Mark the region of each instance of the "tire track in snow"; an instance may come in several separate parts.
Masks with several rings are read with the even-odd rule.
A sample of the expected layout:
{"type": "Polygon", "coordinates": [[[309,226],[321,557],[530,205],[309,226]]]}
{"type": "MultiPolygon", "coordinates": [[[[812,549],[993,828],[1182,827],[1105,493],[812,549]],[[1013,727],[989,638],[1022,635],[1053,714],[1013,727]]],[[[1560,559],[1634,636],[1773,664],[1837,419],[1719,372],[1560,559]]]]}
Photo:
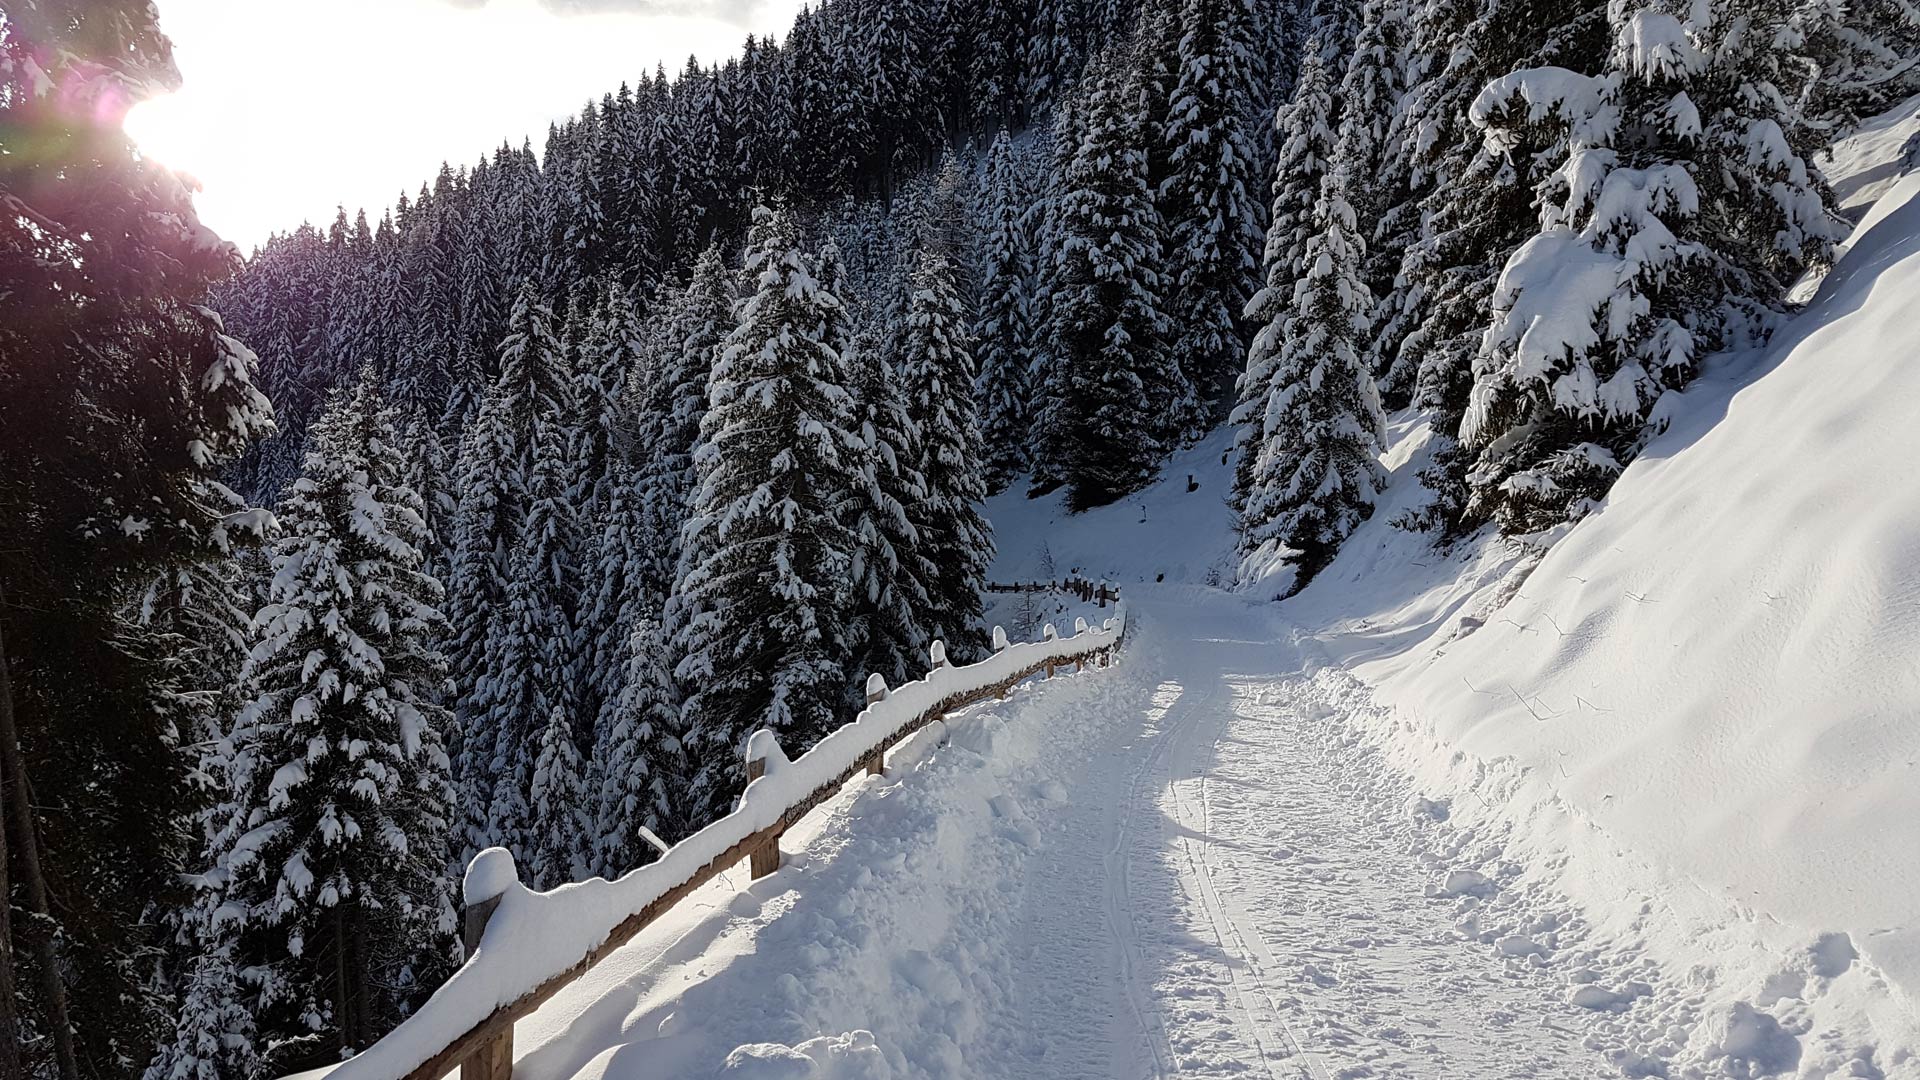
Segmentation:
{"type": "MultiPolygon", "coordinates": [[[[1219,945],[1247,967],[1251,989],[1242,986],[1241,972],[1229,966],[1229,974],[1246,1020],[1248,1035],[1270,1076],[1304,1077],[1308,1080],[1329,1080],[1326,1068],[1318,1055],[1309,1051],[1287,1021],[1269,980],[1279,966],[1256,927],[1235,918],[1221,899],[1208,858],[1212,823],[1206,796],[1206,768],[1189,765],[1190,743],[1176,753],[1169,789],[1176,823],[1184,827],[1180,840],[1193,888],[1219,945]],[[1284,1073],[1275,1073],[1275,1062],[1260,1038],[1258,1022],[1244,1003],[1250,996],[1264,999],[1274,1034],[1285,1048],[1281,1063],[1284,1073]],[[1190,780],[1198,798],[1183,797],[1183,780],[1190,780]]],[[[1211,756],[1217,756],[1220,734],[1217,725],[1208,741],[1211,756]]],[[[1211,691],[1199,700],[1211,700],[1211,691]]]]}

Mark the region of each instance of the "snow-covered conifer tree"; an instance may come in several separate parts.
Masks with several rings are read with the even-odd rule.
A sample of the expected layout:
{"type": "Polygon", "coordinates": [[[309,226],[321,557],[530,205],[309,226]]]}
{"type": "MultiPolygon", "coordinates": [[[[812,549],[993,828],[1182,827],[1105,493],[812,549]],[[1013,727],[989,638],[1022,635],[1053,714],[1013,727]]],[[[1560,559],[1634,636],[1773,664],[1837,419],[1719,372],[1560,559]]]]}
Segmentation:
{"type": "MultiPolygon", "coordinates": [[[[1402,0],[1368,0],[1338,91],[1340,123],[1337,139],[1341,158],[1350,163],[1350,175],[1367,179],[1350,187],[1348,201],[1355,214],[1359,235],[1369,242],[1363,277],[1376,299],[1389,294],[1401,260],[1410,208],[1404,207],[1407,178],[1398,155],[1387,154],[1387,141],[1404,87],[1407,26],[1402,0]],[[1383,219],[1392,211],[1402,220],[1382,230],[1383,219]]],[[[1374,335],[1369,327],[1366,353],[1370,369],[1380,371],[1388,364],[1374,352],[1374,335]]],[[[1395,385],[1393,399],[1402,405],[1410,395],[1410,387],[1395,385]]]]}
{"type": "Polygon", "coordinates": [[[490,390],[463,435],[457,473],[460,501],[453,529],[448,605],[451,615],[447,650],[454,687],[457,724],[451,743],[462,803],[463,853],[468,855],[485,845],[485,822],[491,797],[493,737],[486,723],[491,682],[488,678],[490,630],[506,605],[510,555],[519,527],[525,493],[506,395],[497,388],[490,390]]]}
{"type": "Polygon", "coordinates": [[[979,372],[975,393],[979,408],[985,475],[990,493],[1001,490],[1029,465],[1029,386],[1037,347],[1032,294],[1033,247],[1028,218],[1030,199],[1010,135],[1003,128],[994,139],[987,156],[980,218],[985,222],[979,300],[973,328],[979,372]]]}
{"type": "Polygon", "coordinates": [[[673,585],[680,560],[680,532],[689,512],[697,478],[693,458],[708,405],[708,383],[720,346],[734,328],[737,288],[717,246],[709,247],[696,262],[688,286],[669,301],[662,331],[652,344],[656,354],[644,397],[631,407],[645,417],[647,445],[641,449],[647,456],[643,481],[651,520],[667,541],[655,565],[656,587],[663,592],[673,585]]]}
{"type": "Polygon", "coordinates": [[[1264,251],[1264,286],[1249,302],[1244,315],[1257,327],[1256,346],[1250,353],[1236,390],[1238,401],[1231,420],[1238,426],[1231,502],[1244,513],[1255,479],[1256,462],[1272,433],[1265,429],[1264,418],[1277,378],[1274,366],[1280,358],[1279,341],[1270,340],[1265,348],[1256,347],[1261,334],[1271,337],[1284,328],[1307,251],[1316,234],[1315,206],[1335,150],[1332,85],[1317,42],[1309,42],[1301,57],[1293,98],[1275,120],[1282,134],[1281,154],[1273,184],[1273,205],[1264,251]]]}
{"type": "Polygon", "coordinates": [[[1298,591],[1333,558],[1340,544],[1369,514],[1385,476],[1378,460],[1385,426],[1371,374],[1365,367],[1362,349],[1370,322],[1371,301],[1359,271],[1365,251],[1345,196],[1347,170],[1338,166],[1326,175],[1312,216],[1319,232],[1309,242],[1291,302],[1259,331],[1251,351],[1250,367],[1270,372],[1260,426],[1264,436],[1254,455],[1241,523],[1242,575],[1265,579],[1283,564],[1290,572],[1282,581],[1282,592],[1298,591]]]}
{"type": "Polygon", "coordinates": [[[1434,531],[1443,542],[1472,529],[1464,519],[1469,458],[1455,440],[1472,382],[1472,360],[1479,350],[1499,273],[1508,256],[1539,230],[1533,189],[1564,155],[1565,132],[1545,123],[1508,128],[1502,145],[1489,148],[1475,133],[1467,114],[1487,81],[1521,66],[1598,71],[1605,61],[1607,33],[1605,0],[1560,0],[1527,8],[1524,20],[1508,4],[1469,0],[1438,0],[1414,8],[1408,53],[1417,65],[1389,130],[1387,170],[1405,177],[1411,196],[1398,225],[1406,242],[1393,290],[1381,297],[1372,352],[1384,393],[1406,396],[1434,417],[1434,463],[1420,475],[1433,497],[1400,523],[1434,531]]]}
{"type": "Polygon", "coordinates": [[[1068,95],[1056,106],[1048,139],[1038,141],[1029,155],[1041,160],[1042,189],[1026,221],[1035,238],[1035,265],[1033,301],[1033,325],[1047,332],[1038,334],[1028,380],[1028,417],[1027,456],[1031,464],[1032,495],[1052,491],[1065,483],[1064,462],[1053,454],[1055,435],[1064,429],[1066,404],[1070,394],[1064,350],[1052,334],[1056,278],[1052,271],[1063,249],[1060,209],[1075,154],[1085,133],[1084,110],[1077,95],[1068,95]]]}
{"type": "Polygon", "coordinates": [[[836,725],[851,691],[845,669],[847,581],[855,543],[840,514],[858,475],[859,440],[846,428],[852,411],[839,356],[820,336],[839,300],[821,288],[812,261],[800,248],[796,231],[780,213],[759,208],[746,263],[755,285],[715,365],[695,463],[700,479],[682,544],[686,565],[674,603],[678,613],[676,678],[686,693],[682,724],[691,769],[689,824],[701,824],[723,810],[744,777],[740,753],[748,733],[763,726],[780,734],[797,753],[836,725]]]}
{"type": "Polygon", "coordinates": [[[657,854],[638,832],[641,827],[672,835],[668,780],[685,773],[685,764],[678,757],[678,700],[667,656],[671,645],[654,618],[641,618],[631,628],[620,694],[599,741],[590,775],[594,779],[593,857],[596,871],[610,879],[651,860],[657,854]]]}
{"type": "Polygon", "coordinates": [[[558,417],[537,417],[535,468],[528,484],[526,517],[509,563],[504,611],[496,612],[489,630],[486,657],[486,713],[477,726],[478,736],[492,741],[484,778],[491,783],[485,842],[508,847],[523,864],[530,866],[546,840],[536,830],[531,789],[542,729],[557,708],[569,721],[577,706],[581,678],[576,620],[579,585],[577,556],[578,522],[572,509],[570,479],[574,472],[565,431],[558,417]]]}
{"type": "Polygon", "coordinates": [[[1061,184],[1053,229],[1054,254],[1050,317],[1057,355],[1051,359],[1043,418],[1049,423],[1047,452],[1068,486],[1068,503],[1075,511],[1105,504],[1143,488],[1156,475],[1194,393],[1165,343],[1166,321],[1162,307],[1165,282],[1160,270],[1161,224],[1148,189],[1146,139],[1136,75],[1115,56],[1105,55],[1089,67],[1084,138],[1076,147],[1061,184]]]}
{"type": "Polygon", "coordinates": [[[920,557],[932,565],[933,576],[926,580],[927,604],[918,621],[929,636],[943,640],[956,662],[969,662],[983,654],[988,643],[981,613],[986,570],[993,557],[992,531],[979,510],[985,495],[973,398],[975,373],[965,328],[965,314],[944,255],[923,252],[913,275],[906,321],[896,352],[903,364],[899,375],[916,431],[918,470],[924,486],[923,497],[907,509],[917,532],[920,557]]]}
{"type": "Polygon", "coordinates": [[[425,533],[418,496],[407,486],[394,418],[364,376],[351,391],[340,391],[311,431],[305,471],[281,502],[271,588],[244,676],[257,691],[229,738],[233,782],[226,828],[213,839],[214,867],[205,877],[222,901],[204,928],[209,953],[231,946],[247,976],[257,1046],[279,1069],[365,1047],[396,1021],[453,950],[454,911],[447,873],[452,790],[442,735],[448,720],[440,701],[445,667],[433,644],[442,626],[440,585],[419,570],[425,533]]]}
{"type": "Polygon", "coordinates": [[[1185,0],[1180,16],[1177,80],[1172,91],[1163,135],[1170,171],[1159,194],[1167,226],[1173,277],[1168,309],[1173,326],[1172,350],[1207,409],[1182,436],[1196,439],[1215,419],[1214,407],[1229,409],[1234,381],[1244,366],[1247,339],[1240,318],[1257,283],[1263,212],[1257,203],[1254,149],[1248,132],[1255,69],[1254,14],[1247,0],[1185,0]]]}
{"type": "Polygon", "coordinates": [[[1650,437],[1649,417],[1659,396],[1686,383],[1706,353],[1763,341],[1783,303],[1787,286],[1807,267],[1826,260],[1840,232],[1816,173],[1788,138],[1800,121],[1781,89],[1782,67],[1791,63],[1746,5],[1718,1],[1674,11],[1661,3],[1637,0],[1608,7],[1614,38],[1606,73],[1588,78],[1560,69],[1528,69],[1494,80],[1475,102],[1472,115],[1496,148],[1511,130],[1552,119],[1568,132],[1565,163],[1542,185],[1540,231],[1509,258],[1493,298],[1493,320],[1474,365],[1473,386],[1459,437],[1476,458],[1469,471],[1468,519],[1496,518],[1506,532],[1529,533],[1581,516],[1650,437]]]}
{"type": "Polygon", "coordinates": [[[538,888],[548,888],[587,877],[589,873],[594,836],[594,803],[589,799],[586,772],[566,706],[554,704],[540,730],[537,752],[529,788],[529,882],[538,888]]]}

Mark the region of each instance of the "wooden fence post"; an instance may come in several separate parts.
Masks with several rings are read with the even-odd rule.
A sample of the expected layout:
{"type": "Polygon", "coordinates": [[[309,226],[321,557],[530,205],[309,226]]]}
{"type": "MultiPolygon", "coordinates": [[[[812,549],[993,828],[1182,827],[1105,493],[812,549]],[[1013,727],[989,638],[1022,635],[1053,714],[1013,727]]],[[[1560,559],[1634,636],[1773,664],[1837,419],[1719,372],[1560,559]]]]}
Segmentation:
{"type": "MultiPolygon", "coordinates": [[[[867,683],[866,694],[866,702],[869,707],[885,700],[890,693],[884,678],[880,673],[871,673],[867,683]]],[[[885,769],[884,761],[885,747],[877,747],[866,763],[866,770],[869,775],[884,775],[885,769]]]]}
{"type": "MultiPolygon", "coordinates": [[[[779,840],[784,829],[776,829],[773,834],[759,847],[750,852],[750,878],[756,880],[769,875],[779,869],[781,860],[779,840]]],[[[766,774],[766,758],[750,756],[746,763],[748,784],[766,774]]],[[[772,735],[764,730],[750,741],[748,751],[750,755],[755,753],[759,734],[772,735]]]]}
{"type": "MultiPolygon", "coordinates": [[[[466,907],[462,928],[462,939],[466,954],[470,958],[478,949],[489,921],[499,906],[510,879],[517,880],[511,856],[503,850],[489,850],[476,857],[474,866],[470,866],[463,890],[466,907]]],[[[509,1023],[501,1033],[485,1042],[460,1063],[460,1080],[511,1080],[513,1061],[513,1027],[509,1023]]]]}

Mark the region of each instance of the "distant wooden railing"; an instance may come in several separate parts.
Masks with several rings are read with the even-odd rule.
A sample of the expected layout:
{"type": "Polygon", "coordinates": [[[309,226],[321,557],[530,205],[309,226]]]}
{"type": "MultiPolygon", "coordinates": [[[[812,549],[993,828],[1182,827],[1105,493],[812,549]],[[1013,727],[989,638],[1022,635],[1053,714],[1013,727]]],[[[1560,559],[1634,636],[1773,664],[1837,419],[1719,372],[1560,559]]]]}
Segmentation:
{"type": "Polygon", "coordinates": [[[1003,583],[990,583],[985,587],[988,593],[1019,593],[1062,592],[1076,597],[1084,602],[1094,602],[1099,607],[1105,608],[1109,603],[1118,603],[1119,593],[1118,588],[1105,581],[1094,582],[1075,576],[1070,576],[1061,580],[1003,583]]]}
{"type": "MultiPolygon", "coordinates": [[[[746,858],[755,880],[779,869],[782,834],[860,775],[884,773],[886,750],[956,711],[1007,695],[1015,685],[1038,674],[1050,679],[1062,666],[1106,668],[1126,635],[1125,607],[1096,628],[1077,618],[1074,636],[1062,639],[1048,623],[1039,642],[1010,644],[999,626],[993,630],[994,656],[963,668],[948,664],[942,643],[933,643],[929,675],[891,691],[879,675],[869,676],[866,709],[797,759],[788,760],[772,731],[757,731],[745,747],[749,782],[735,811],[674,845],[657,861],[610,881],[596,878],[538,894],[521,886],[509,852],[493,847],[475,857],[463,879],[465,963],[424,1005],[391,1033],[330,1071],[329,1080],[439,1080],[457,1067],[463,1080],[510,1080],[515,1025],[702,885],[746,858]]],[[[1112,587],[1069,579],[1068,591],[1103,604],[1120,599],[1112,587]]],[[[997,591],[1033,591],[1064,587],[1063,585],[993,587],[997,591]]]]}

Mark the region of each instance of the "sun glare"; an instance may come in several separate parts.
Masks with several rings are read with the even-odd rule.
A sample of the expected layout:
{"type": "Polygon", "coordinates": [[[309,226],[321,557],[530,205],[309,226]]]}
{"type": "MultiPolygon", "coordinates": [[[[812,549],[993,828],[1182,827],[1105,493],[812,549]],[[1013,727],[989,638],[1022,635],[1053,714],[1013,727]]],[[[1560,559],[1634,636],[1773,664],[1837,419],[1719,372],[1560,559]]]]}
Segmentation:
{"type": "Polygon", "coordinates": [[[149,98],[136,104],[124,117],[123,129],[134,142],[142,154],[175,170],[199,177],[209,164],[208,156],[216,141],[210,137],[210,125],[197,113],[190,93],[183,92],[149,98]]]}

